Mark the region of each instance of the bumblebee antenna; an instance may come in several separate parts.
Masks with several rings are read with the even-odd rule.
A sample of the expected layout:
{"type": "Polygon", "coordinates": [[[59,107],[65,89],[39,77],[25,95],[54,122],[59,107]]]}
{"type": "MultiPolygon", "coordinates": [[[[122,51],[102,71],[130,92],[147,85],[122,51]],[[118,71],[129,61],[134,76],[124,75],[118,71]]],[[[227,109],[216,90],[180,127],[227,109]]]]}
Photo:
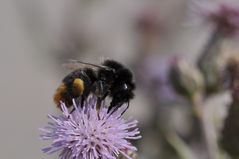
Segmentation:
{"type": "Polygon", "coordinates": [[[70,59],[66,61],[67,62],[62,65],[65,67],[70,69],[74,69],[77,68],[81,65],[89,66],[93,67],[102,68],[109,70],[114,70],[108,67],[94,64],[85,62],[78,60],[70,59]]]}

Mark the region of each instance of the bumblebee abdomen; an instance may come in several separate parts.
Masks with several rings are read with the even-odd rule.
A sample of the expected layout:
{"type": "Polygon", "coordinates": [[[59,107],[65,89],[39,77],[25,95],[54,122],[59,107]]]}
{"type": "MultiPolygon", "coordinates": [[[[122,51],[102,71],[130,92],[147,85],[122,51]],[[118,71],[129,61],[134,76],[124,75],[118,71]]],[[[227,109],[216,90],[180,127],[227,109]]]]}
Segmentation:
{"type": "Polygon", "coordinates": [[[70,107],[72,104],[72,100],[73,98],[77,98],[83,95],[85,88],[83,79],[77,78],[73,81],[72,85],[67,85],[64,83],[62,84],[58,87],[54,96],[54,101],[57,106],[60,106],[60,103],[63,102],[65,103],[67,107],[70,107]]]}
{"type": "Polygon", "coordinates": [[[85,89],[84,82],[82,79],[78,78],[76,78],[75,80],[74,78],[73,86],[73,90],[75,90],[76,94],[83,95],[85,89]]]}
{"type": "Polygon", "coordinates": [[[59,108],[62,101],[63,102],[67,105],[65,106],[69,107],[71,104],[72,106],[72,100],[71,102],[70,96],[67,91],[67,86],[65,84],[61,84],[57,89],[55,93],[53,98],[55,103],[59,108]]]}

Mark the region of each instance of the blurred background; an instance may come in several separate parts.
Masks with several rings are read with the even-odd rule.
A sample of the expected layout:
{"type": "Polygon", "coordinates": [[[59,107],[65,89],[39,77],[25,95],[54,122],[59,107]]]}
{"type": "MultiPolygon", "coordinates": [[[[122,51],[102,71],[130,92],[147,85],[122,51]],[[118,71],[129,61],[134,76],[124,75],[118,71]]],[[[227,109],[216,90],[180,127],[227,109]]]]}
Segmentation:
{"type": "MultiPolygon", "coordinates": [[[[0,68],[1,72],[0,85],[1,112],[0,119],[1,132],[0,141],[0,151],[2,158],[13,159],[22,158],[26,159],[35,158],[57,158],[57,156],[43,154],[41,150],[47,144],[39,139],[39,127],[43,127],[47,122],[46,114],[56,114],[61,112],[55,108],[52,97],[61,80],[69,71],[63,68],[62,65],[66,59],[78,59],[82,61],[99,64],[105,59],[114,59],[131,68],[134,73],[137,86],[135,98],[131,103],[126,116],[131,116],[138,120],[143,138],[137,142],[138,148],[138,158],[143,159],[176,159],[181,158],[198,159],[219,158],[217,142],[208,140],[217,138],[220,133],[226,113],[227,107],[231,100],[229,91],[220,91],[205,93],[202,98],[208,98],[203,101],[205,118],[198,120],[198,114],[193,117],[192,105],[196,105],[194,109],[198,109],[196,102],[184,94],[177,93],[171,85],[171,81],[175,81],[168,78],[170,67],[181,68],[181,59],[186,63],[182,68],[186,67],[186,76],[194,74],[192,70],[196,65],[202,54],[216,49],[224,53],[219,64],[224,64],[226,57],[238,51],[236,38],[227,38],[223,35],[219,36],[211,24],[202,20],[203,14],[196,15],[198,3],[208,7],[207,1],[199,0],[195,2],[188,0],[122,0],[118,1],[106,0],[37,0],[0,0],[0,68]],[[210,123],[200,127],[200,122],[206,122],[210,123]],[[206,134],[203,128],[207,128],[206,134]],[[186,65],[190,63],[193,67],[186,65]]],[[[224,2],[232,5],[236,2],[224,0],[224,2]]],[[[180,74],[176,73],[176,81],[180,79],[180,74]]],[[[215,1],[214,7],[223,1],[215,1]]],[[[196,75],[196,81],[202,79],[196,75]]]]}

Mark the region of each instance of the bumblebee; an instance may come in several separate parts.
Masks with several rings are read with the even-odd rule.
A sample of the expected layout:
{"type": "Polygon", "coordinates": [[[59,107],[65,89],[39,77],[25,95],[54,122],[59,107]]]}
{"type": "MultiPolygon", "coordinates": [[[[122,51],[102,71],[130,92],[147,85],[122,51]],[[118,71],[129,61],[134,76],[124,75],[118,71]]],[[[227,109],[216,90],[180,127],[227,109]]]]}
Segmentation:
{"type": "Polygon", "coordinates": [[[132,72],[121,64],[113,60],[106,60],[100,65],[98,65],[82,62],[78,60],[70,60],[65,64],[66,68],[75,69],[70,73],[62,80],[62,84],[58,87],[54,96],[54,101],[58,107],[61,101],[65,103],[68,108],[73,106],[72,99],[78,100],[76,101],[81,102],[81,106],[83,106],[85,100],[91,93],[97,96],[99,103],[107,97],[111,98],[110,104],[108,109],[108,113],[116,111],[120,107],[125,103],[127,103],[127,109],[129,105],[129,101],[134,97],[135,84],[133,80],[132,72]],[[82,67],[83,64],[86,67],[82,67]]]}

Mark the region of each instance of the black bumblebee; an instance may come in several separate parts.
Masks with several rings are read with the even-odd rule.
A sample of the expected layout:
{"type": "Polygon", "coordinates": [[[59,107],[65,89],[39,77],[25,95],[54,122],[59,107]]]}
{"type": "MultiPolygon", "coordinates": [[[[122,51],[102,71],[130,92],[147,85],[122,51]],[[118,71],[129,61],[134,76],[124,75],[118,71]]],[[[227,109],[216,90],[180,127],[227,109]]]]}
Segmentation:
{"type": "Polygon", "coordinates": [[[108,109],[108,114],[112,110],[113,113],[115,111],[126,102],[128,104],[126,110],[129,105],[129,100],[135,96],[133,92],[135,88],[135,84],[133,80],[133,76],[130,70],[119,63],[113,60],[106,60],[100,65],[96,65],[79,61],[80,60],[71,60],[64,65],[69,68],[74,69],[74,71],[69,74],[62,80],[62,84],[57,88],[54,98],[55,103],[59,106],[61,101],[65,103],[67,107],[73,106],[72,99],[80,99],[81,105],[82,107],[85,99],[92,93],[98,97],[99,102],[105,99],[107,96],[112,98],[110,105],[108,109]],[[79,67],[83,65],[86,67],[79,67]]]}

